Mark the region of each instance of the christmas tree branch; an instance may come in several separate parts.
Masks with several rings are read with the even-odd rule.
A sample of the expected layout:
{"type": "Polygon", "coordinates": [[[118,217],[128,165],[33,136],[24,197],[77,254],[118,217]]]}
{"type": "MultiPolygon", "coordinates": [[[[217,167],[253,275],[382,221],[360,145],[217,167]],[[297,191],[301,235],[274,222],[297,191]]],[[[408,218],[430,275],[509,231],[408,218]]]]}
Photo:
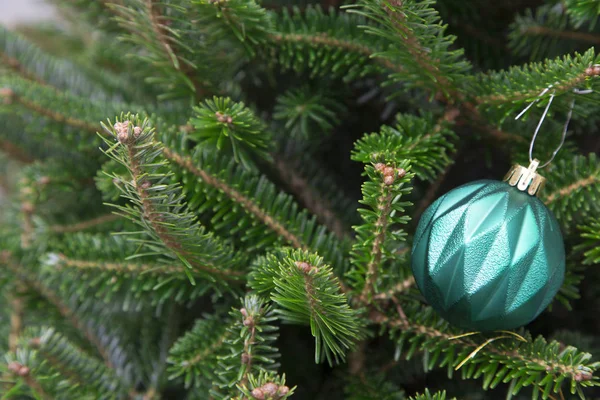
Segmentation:
{"type": "MultiPolygon", "coordinates": [[[[0,139],[0,151],[7,155],[11,158],[25,164],[29,164],[34,162],[34,158],[33,158],[12,142],[5,140],[0,139]]],[[[0,97],[2,96],[1,93],[4,89],[0,89],[0,97]]]]}
{"type": "Polygon", "coordinates": [[[154,70],[149,74],[159,74],[153,77],[153,81],[163,86],[169,93],[164,93],[166,97],[191,95],[195,98],[203,97],[208,92],[204,81],[200,81],[201,72],[208,72],[202,62],[210,65],[209,57],[214,56],[203,49],[206,45],[205,40],[199,42],[194,36],[194,44],[186,41],[192,33],[202,27],[197,20],[198,16],[191,3],[178,5],[152,0],[136,0],[122,4],[110,4],[109,6],[117,16],[115,20],[129,33],[120,37],[135,45],[139,46],[145,50],[145,54],[137,55],[142,65],[146,65],[154,70]]]}
{"type": "Polygon", "coordinates": [[[520,35],[541,36],[546,36],[556,38],[562,38],[579,41],[586,42],[594,44],[600,44],[600,36],[590,33],[574,31],[569,31],[552,29],[548,27],[544,26],[530,26],[523,29],[519,30],[520,35]]]}
{"type": "Polygon", "coordinates": [[[432,77],[439,91],[439,94],[445,98],[447,103],[453,103],[457,99],[461,99],[455,87],[438,67],[439,60],[432,59],[430,56],[431,50],[427,48],[422,47],[417,36],[415,36],[414,32],[407,24],[407,18],[402,9],[404,5],[403,0],[390,0],[387,2],[381,2],[381,5],[396,30],[405,41],[407,50],[417,64],[432,77]]]}
{"type": "Polygon", "coordinates": [[[455,135],[450,127],[459,115],[459,110],[450,107],[442,116],[436,119],[431,113],[425,113],[421,116],[416,116],[404,114],[398,114],[394,125],[390,126],[385,125],[381,127],[380,132],[366,135],[358,141],[352,154],[352,159],[365,163],[376,163],[388,160],[395,162],[399,160],[410,162],[412,170],[416,176],[424,180],[431,180],[451,162],[449,155],[454,148],[455,135]]]}
{"type": "Polygon", "coordinates": [[[353,159],[365,162],[365,172],[367,179],[363,184],[361,190],[364,198],[360,201],[366,207],[359,209],[363,222],[353,228],[357,234],[351,253],[352,269],[346,274],[353,282],[353,288],[357,293],[357,300],[364,305],[369,304],[373,295],[379,293],[379,287],[382,282],[377,273],[383,270],[387,262],[394,258],[394,254],[390,250],[395,247],[404,239],[405,233],[399,226],[408,222],[410,218],[405,212],[405,207],[412,204],[401,200],[402,196],[413,190],[408,184],[415,174],[406,171],[413,166],[405,159],[397,154],[398,146],[396,140],[404,138],[395,135],[383,136],[374,134],[356,143],[353,159]],[[377,158],[372,158],[372,153],[378,153],[377,158]]]}
{"type": "Polygon", "coordinates": [[[408,318],[391,318],[377,310],[371,310],[369,317],[373,323],[389,327],[391,336],[397,340],[400,349],[404,343],[411,343],[406,356],[410,357],[416,350],[424,350],[432,354],[445,354],[440,358],[429,359],[429,368],[436,364],[445,365],[450,371],[452,367],[462,368],[467,377],[484,377],[484,388],[494,387],[499,383],[514,380],[513,395],[522,387],[532,385],[540,386],[547,392],[557,392],[564,377],[571,379],[570,388],[573,394],[582,387],[599,385],[593,374],[600,364],[595,362],[590,362],[591,355],[583,353],[572,347],[566,347],[555,341],[548,344],[541,336],[533,340],[527,335],[525,342],[515,340],[503,344],[489,343],[483,347],[475,340],[473,335],[456,335],[446,322],[440,319],[430,307],[414,304],[407,304],[408,318]]]}
{"type": "Polygon", "coordinates": [[[193,71],[185,61],[181,60],[173,48],[170,43],[171,40],[168,35],[168,31],[165,26],[161,21],[162,17],[158,9],[159,3],[152,0],[144,0],[151,27],[155,34],[156,39],[160,44],[164,50],[166,58],[171,60],[174,68],[185,74],[194,87],[196,96],[201,98],[204,94],[205,90],[197,79],[193,71]]]}
{"type": "Polygon", "coordinates": [[[392,72],[401,73],[405,72],[404,68],[400,65],[396,64],[385,58],[374,57],[380,50],[371,48],[367,45],[356,41],[348,40],[330,36],[327,32],[316,32],[311,34],[305,33],[277,33],[269,35],[269,39],[276,43],[301,43],[308,44],[316,48],[323,47],[329,49],[333,48],[342,50],[346,52],[352,52],[364,57],[366,59],[372,59],[386,69],[392,72]]]}
{"type": "Polygon", "coordinates": [[[584,54],[573,57],[568,56],[548,62],[544,64],[534,63],[522,67],[480,76],[480,85],[477,92],[487,93],[475,96],[475,103],[479,106],[492,106],[497,107],[501,105],[513,108],[522,107],[522,102],[529,101],[536,99],[544,100],[553,93],[558,95],[570,92],[574,89],[582,87],[585,81],[600,75],[600,68],[594,67],[595,57],[593,48],[584,54]],[[542,91],[550,87],[553,89],[542,95],[542,91]]]}
{"type": "Polygon", "coordinates": [[[296,249],[285,248],[265,257],[258,258],[254,263],[249,282],[250,287],[263,296],[270,299],[277,305],[276,312],[284,322],[310,326],[312,334],[315,338],[315,363],[327,358],[330,364],[343,360],[347,351],[355,348],[355,341],[363,339],[362,324],[357,311],[349,307],[347,297],[341,290],[340,282],[328,265],[324,264],[323,259],[316,254],[296,249]]]}
{"type": "Polygon", "coordinates": [[[30,72],[20,63],[18,59],[11,57],[4,53],[5,52],[0,51],[0,65],[4,65],[25,79],[30,80],[39,84],[47,86],[48,84],[30,72]]]}
{"type": "Polygon", "coordinates": [[[10,314],[10,331],[8,341],[9,351],[16,352],[19,338],[21,334],[23,327],[24,307],[23,300],[18,296],[20,295],[19,290],[15,290],[15,292],[9,295],[10,297],[9,301],[11,313],[10,314]]]}
{"type": "MultiPolygon", "coordinates": [[[[147,230],[153,238],[171,253],[173,259],[178,259],[186,265],[188,276],[193,281],[193,273],[202,273],[212,280],[217,276],[223,284],[226,277],[243,279],[245,273],[232,267],[242,267],[244,263],[243,256],[235,252],[228,242],[206,231],[199,223],[196,216],[187,210],[180,186],[170,181],[171,172],[167,169],[168,161],[160,157],[165,152],[162,144],[154,141],[154,129],[150,127],[149,122],[128,114],[121,117],[122,122],[115,123],[113,127],[104,127],[107,132],[117,138],[118,144],[105,140],[112,147],[104,153],[128,169],[132,180],[124,180],[118,175],[112,177],[119,182],[117,186],[136,207],[115,206],[123,215],[132,219],[147,230]]],[[[148,245],[148,241],[140,240],[140,242],[148,245]]],[[[155,252],[156,246],[148,246],[155,252]]]]}
{"type": "Polygon", "coordinates": [[[234,393],[238,394],[240,389],[247,387],[251,377],[261,373],[265,373],[276,370],[278,365],[274,360],[279,357],[277,349],[273,345],[277,337],[277,328],[272,325],[276,318],[271,307],[256,295],[248,295],[242,301],[243,308],[235,309],[230,312],[232,323],[226,330],[230,333],[225,340],[227,351],[222,355],[218,357],[220,381],[219,387],[228,392],[222,399],[228,399],[234,393]]]}
{"type": "MultiPolygon", "coordinates": [[[[396,171],[390,166],[382,164],[377,166],[379,171],[381,171],[383,175],[386,168],[392,172],[381,179],[379,186],[379,193],[377,197],[377,201],[374,207],[377,211],[378,215],[377,219],[374,224],[373,239],[365,277],[365,283],[359,298],[364,303],[368,302],[374,291],[374,283],[377,278],[377,273],[381,267],[383,247],[388,229],[388,217],[391,210],[392,201],[394,197],[393,183],[396,178],[396,171]],[[391,177],[391,179],[386,178],[391,177]]],[[[406,172],[398,172],[398,178],[403,178],[406,172]]]]}
{"type": "Polygon", "coordinates": [[[32,375],[29,367],[25,365],[21,364],[17,362],[12,362],[8,365],[8,369],[12,374],[14,376],[23,379],[27,386],[33,390],[37,396],[43,400],[53,400],[55,398],[46,393],[41,384],[32,375]]]}
{"type": "Polygon", "coordinates": [[[364,0],[355,5],[349,5],[349,12],[361,15],[373,21],[375,25],[362,27],[367,33],[387,40],[387,45],[376,56],[386,58],[395,64],[401,64],[406,73],[395,73],[389,77],[392,82],[409,82],[411,86],[421,87],[448,104],[460,103],[465,96],[459,91],[455,82],[463,78],[470,68],[470,64],[464,59],[462,50],[451,50],[455,37],[445,34],[446,27],[442,24],[438,13],[432,6],[433,1],[422,2],[411,0],[390,0],[382,1],[364,0]]]}
{"type": "Polygon", "coordinates": [[[266,226],[285,239],[289,243],[296,248],[307,249],[300,238],[290,231],[276,219],[272,217],[249,197],[238,191],[225,182],[210,174],[206,171],[195,166],[191,159],[182,155],[171,149],[164,147],[163,153],[167,159],[178,165],[200,179],[205,183],[217,189],[254,216],[266,226]]]}
{"type": "Polygon", "coordinates": [[[387,291],[376,294],[374,297],[375,300],[384,301],[390,300],[396,296],[396,295],[404,293],[414,286],[415,282],[414,278],[412,276],[398,283],[393,287],[387,291]]]}
{"type": "Polygon", "coordinates": [[[274,164],[281,178],[290,189],[299,199],[306,208],[314,215],[332,232],[340,239],[348,238],[348,233],[344,227],[344,224],[333,209],[329,201],[321,196],[314,188],[307,179],[303,176],[282,156],[274,155],[274,164]]]}
{"type": "MultiPolygon", "coordinates": [[[[40,367],[47,371],[49,365],[51,373],[59,372],[64,377],[68,379],[72,386],[87,394],[92,394],[96,397],[103,398],[109,395],[121,399],[127,397],[132,399],[137,398],[134,390],[113,370],[104,365],[97,359],[89,356],[80,348],[71,343],[67,338],[58,333],[53,329],[43,329],[39,335],[29,340],[28,346],[36,350],[36,354],[51,365],[44,364],[40,367]]],[[[36,371],[38,374],[43,371],[36,371]]],[[[73,397],[77,396],[73,393],[73,397]]]]}
{"type": "Polygon", "coordinates": [[[20,105],[37,114],[50,119],[58,123],[62,123],[94,134],[99,131],[100,125],[95,125],[80,119],[66,115],[63,113],[46,108],[43,104],[39,103],[34,100],[19,95],[13,90],[5,87],[0,93],[0,99],[3,99],[5,103],[10,104],[14,103],[20,105]]]}
{"type": "Polygon", "coordinates": [[[49,288],[45,286],[27,273],[24,267],[17,265],[8,251],[0,252],[0,260],[12,273],[21,278],[22,282],[36,292],[42,295],[51,304],[58,310],[62,317],[69,321],[73,327],[77,329],[98,352],[109,369],[114,367],[108,353],[99,337],[89,329],[81,319],[76,315],[75,311],[65,304],[56,293],[49,288]]]}
{"type": "Polygon", "coordinates": [[[107,214],[88,220],[73,224],[67,225],[54,225],[49,228],[52,232],[59,233],[70,233],[74,232],[83,231],[100,225],[118,220],[121,216],[114,214],[107,214]]]}
{"type": "Polygon", "coordinates": [[[594,184],[600,183],[600,176],[595,174],[589,176],[585,178],[580,179],[572,183],[565,187],[558,188],[553,191],[546,196],[545,197],[544,202],[549,205],[558,200],[562,198],[569,197],[575,192],[594,184]]]}
{"type": "MultiPolygon", "coordinates": [[[[56,260],[52,263],[55,270],[59,271],[65,268],[71,268],[80,270],[114,271],[123,274],[130,273],[143,274],[161,274],[179,276],[185,273],[185,267],[178,265],[146,264],[135,263],[92,261],[69,258],[59,253],[56,260]]],[[[225,279],[236,279],[233,277],[225,277],[225,279]]]]}
{"type": "Polygon", "coordinates": [[[545,176],[548,181],[548,185],[545,189],[546,193],[542,192],[541,198],[567,231],[573,226],[585,222],[586,217],[592,217],[600,211],[598,204],[594,199],[600,191],[600,160],[593,152],[587,156],[579,155],[557,162],[555,166],[549,170],[545,176]]]}

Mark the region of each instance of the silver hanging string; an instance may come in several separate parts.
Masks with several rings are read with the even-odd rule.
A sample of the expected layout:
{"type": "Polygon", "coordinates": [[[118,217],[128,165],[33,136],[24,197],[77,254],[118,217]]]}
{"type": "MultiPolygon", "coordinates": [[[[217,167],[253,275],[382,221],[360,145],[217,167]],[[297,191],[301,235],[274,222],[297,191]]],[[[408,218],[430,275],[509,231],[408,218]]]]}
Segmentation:
{"type": "MultiPolygon", "coordinates": [[[[555,91],[552,91],[547,104],[534,132],[529,148],[529,163],[533,162],[533,151],[536,139],[542,125],[547,115],[551,105],[556,95],[555,91]]],[[[575,99],[573,99],[570,104],[569,110],[567,116],[563,129],[560,143],[554,151],[548,161],[538,167],[541,168],[545,167],[551,163],[564,144],[569,124],[571,120],[575,103],[575,99]]],[[[515,120],[521,117],[536,103],[540,101],[541,97],[547,93],[552,89],[553,85],[550,85],[539,94],[537,99],[533,101],[515,117],[515,120]]],[[[587,90],[573,89],[574,94],[588,94],[594,92],[591,90],[587,90]]]]}

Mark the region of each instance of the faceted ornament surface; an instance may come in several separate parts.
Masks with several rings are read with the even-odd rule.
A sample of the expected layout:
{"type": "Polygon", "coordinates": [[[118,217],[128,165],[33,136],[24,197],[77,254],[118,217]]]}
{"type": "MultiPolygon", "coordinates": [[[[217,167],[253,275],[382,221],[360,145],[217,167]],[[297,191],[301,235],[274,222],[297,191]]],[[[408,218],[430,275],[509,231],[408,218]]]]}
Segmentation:
{"type": "Polygon", "coordinates": [[[430,304],[440,315],[451,323],[465,329],[479,331],[510,329],[525,325],[537,317],[549,304],[564,280],[565,262],[564,244],[558,221],[540,200],[503,182],[488,180],[480,180],[459,187],[442,196],[427,209],[420,220],[414,240],[411,264],[417,285],[430,304]]]}

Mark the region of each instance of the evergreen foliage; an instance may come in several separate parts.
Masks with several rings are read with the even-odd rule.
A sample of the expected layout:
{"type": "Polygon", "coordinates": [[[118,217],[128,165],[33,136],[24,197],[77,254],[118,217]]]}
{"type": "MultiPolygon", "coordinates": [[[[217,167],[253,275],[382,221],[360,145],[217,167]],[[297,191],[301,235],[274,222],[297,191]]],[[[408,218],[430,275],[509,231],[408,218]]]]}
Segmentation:
{"type": "Polygon", "coordinates": [[[60,27],[27,26],[13,31],[0,27],[0,397],[4,399],[224,399],[240,400],[331,399],[441,400],[452,399],[598,399],[598,276],[593,267],[600,263],[599,64],[596,47],[600,41],[600,6],[593,0],[538,1],[374,0],[340,1],[234,0],[53,0],[65,21],[60,27]],[[532,155],[545,163],[559,143],[566,119],[571,118],[564,148],[542,173],[549,182],[539,196],[560,222],[567,255],[565,280],[552,306],[530,325],[513,331],[466,332],[448,324],[422,299],[411,272],[411,241],[420,216],[436,197],[459,185],[480,178],[501,179],[512,162],[526,163],[531,136],[551,103],[532,155]]]}

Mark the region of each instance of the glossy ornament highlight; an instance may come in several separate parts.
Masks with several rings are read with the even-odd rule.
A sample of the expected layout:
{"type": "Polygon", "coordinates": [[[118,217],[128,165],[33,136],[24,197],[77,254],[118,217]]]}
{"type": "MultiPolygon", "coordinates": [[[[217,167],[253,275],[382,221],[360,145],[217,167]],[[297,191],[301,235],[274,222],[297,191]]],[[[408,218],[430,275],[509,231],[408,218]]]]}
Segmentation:
{"type": "Polygon", "coordinates": [[[489,180],[481,180],[458,187],[435,201],[424,213],[419,223],[413,244],[411,265],[417,285],[432,307],[444,318],[455,325],[468,330],[485,331],[516,328],[532,321],[547,307],[559,289],[564,279],[565,263],[564,244],[558,221],[538,198],[528,194],[528,183],[521,189],[516,185],[524,179],[531,183],[535,177],[534,172],[529,177],[527,168],[520,167],[519,173],[526,177],[511,176],[515,168],[506,176],[511,183],[489,180]]]}

